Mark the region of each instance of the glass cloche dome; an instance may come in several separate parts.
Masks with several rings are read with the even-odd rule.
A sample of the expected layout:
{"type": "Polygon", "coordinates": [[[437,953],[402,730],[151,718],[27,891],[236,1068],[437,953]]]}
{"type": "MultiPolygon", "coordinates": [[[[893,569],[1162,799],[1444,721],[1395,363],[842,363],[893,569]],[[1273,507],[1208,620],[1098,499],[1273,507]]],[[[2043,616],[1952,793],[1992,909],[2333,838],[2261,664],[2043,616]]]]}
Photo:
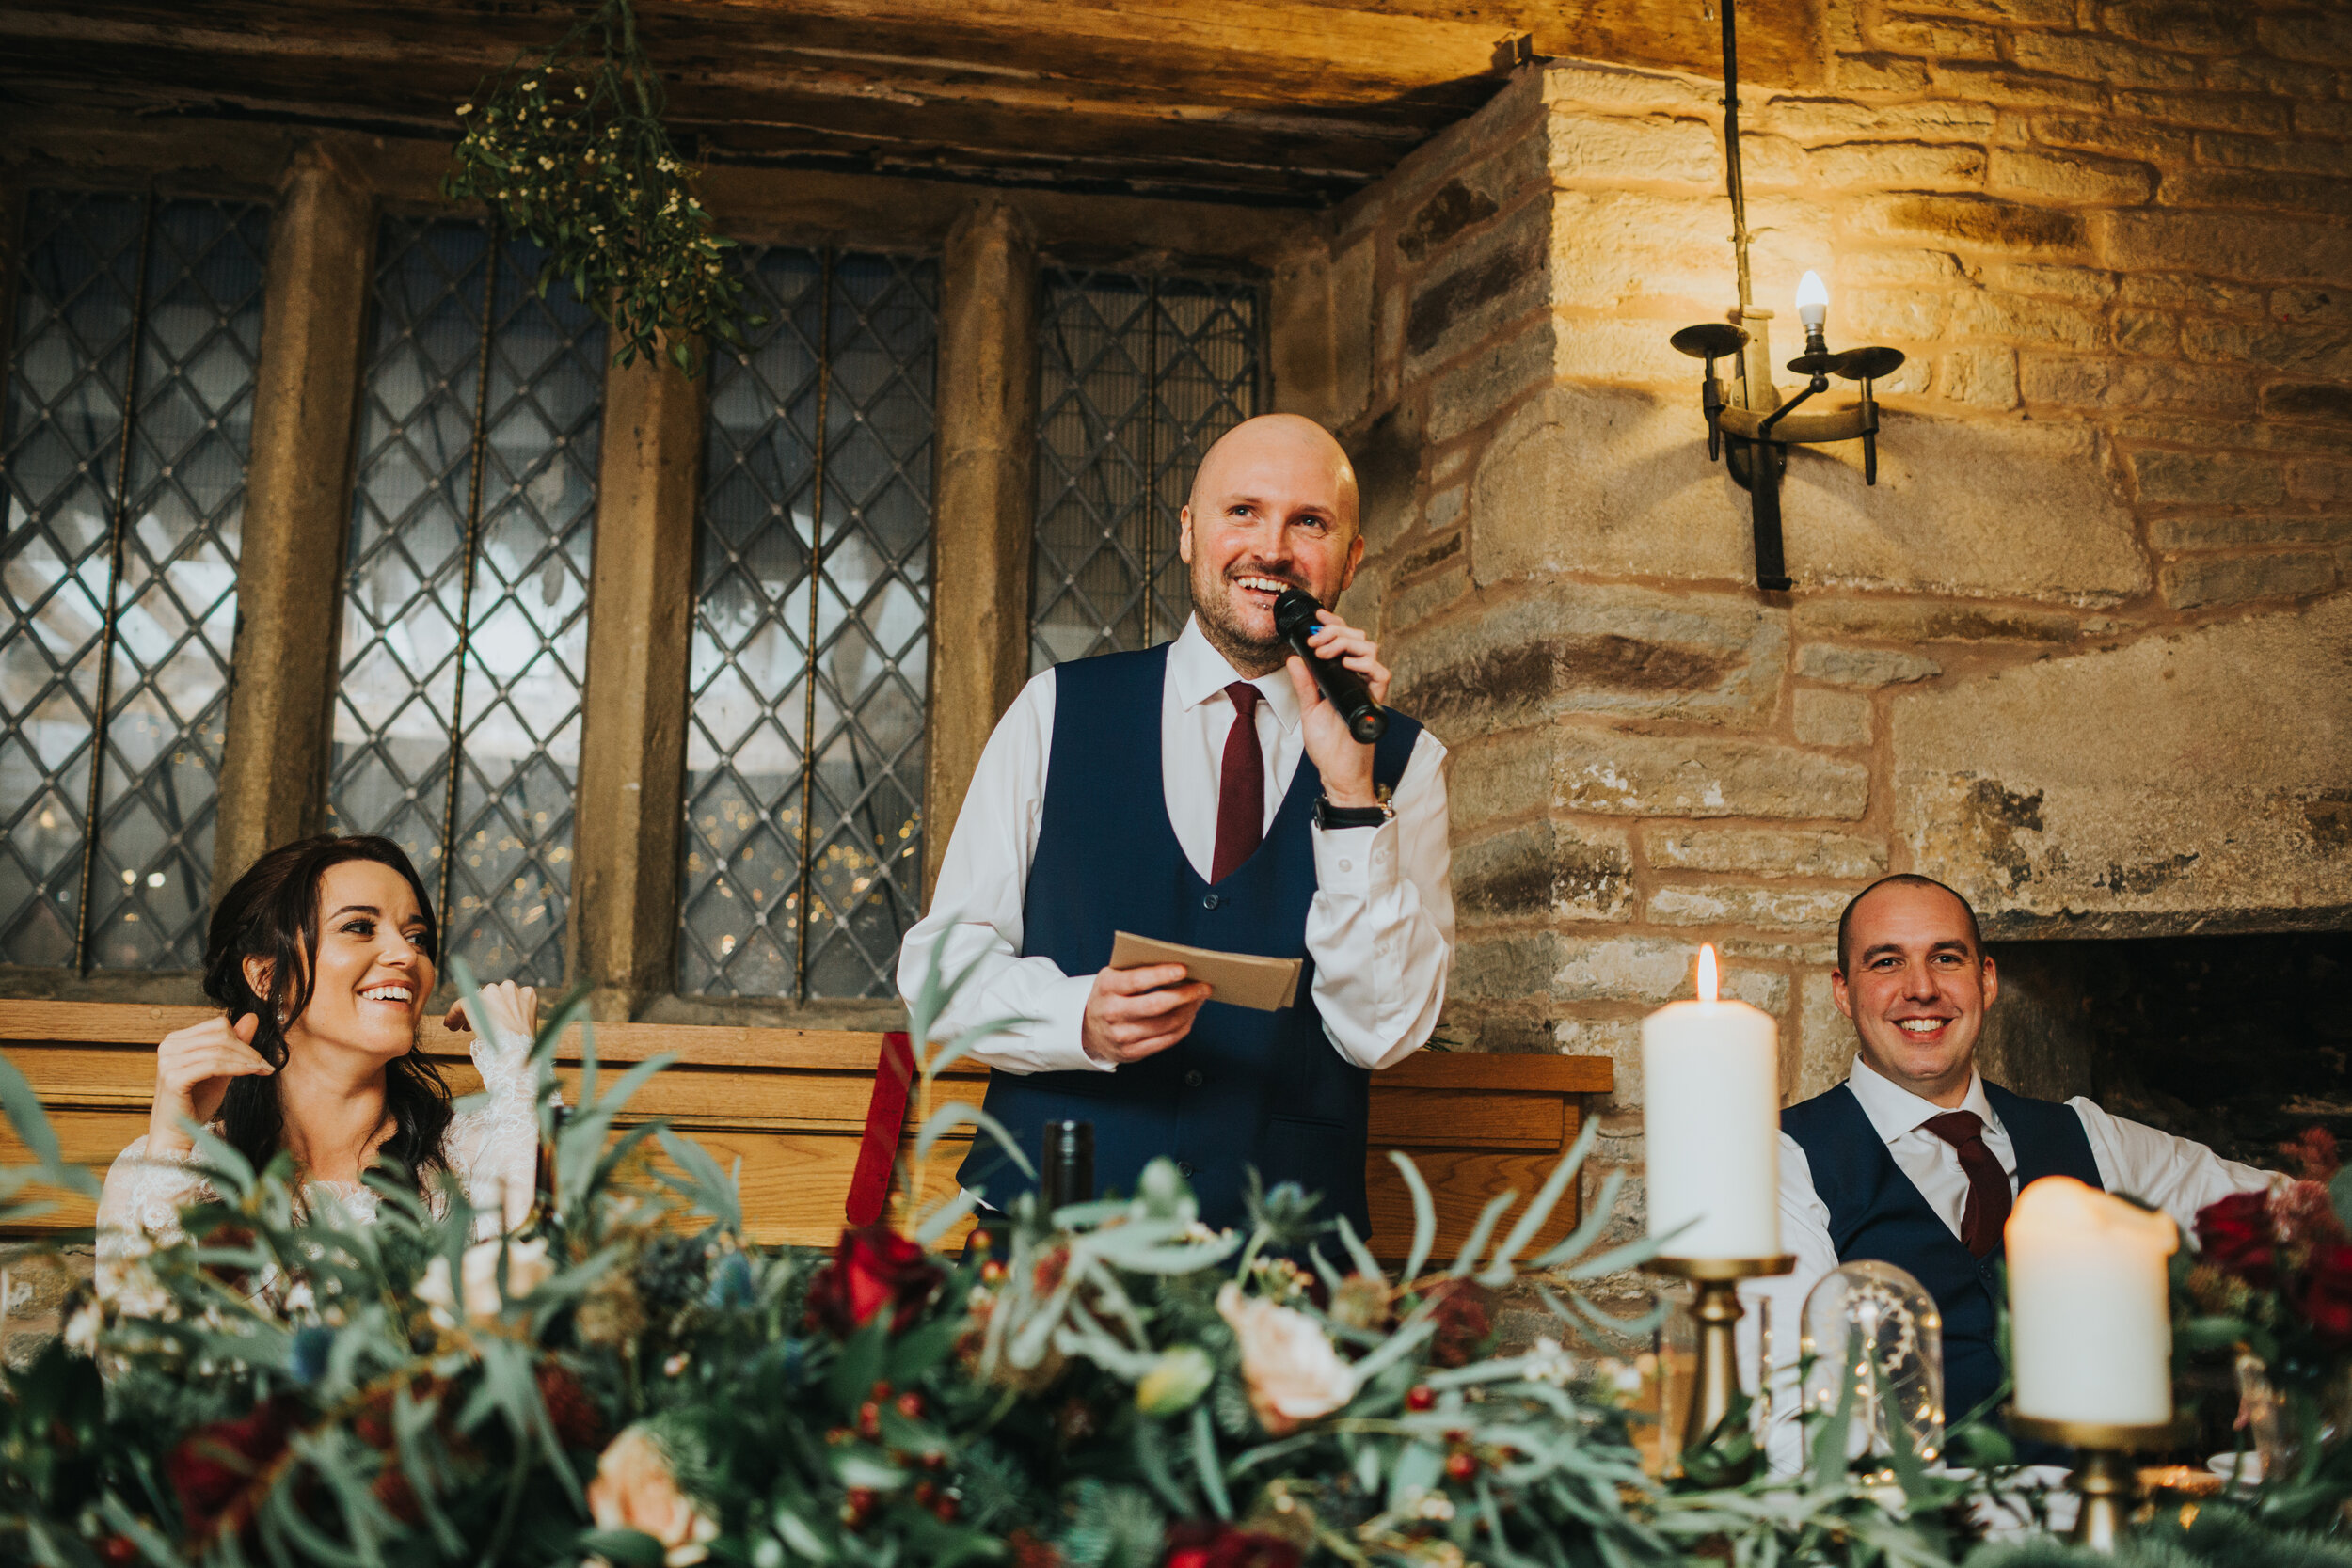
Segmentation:
{"type": "Polygon", "coordinates": [[[1847,1387],[1851,1388],[1848,1459],[1892,1456],[1899,1439],[1925,1464],[1939,1461],[1944,1449],[1945,1417],[1940,1311],[1931,1294],[1908,1272],[1881,1260],[1860,1260],[1843,1265],[1823,1277],[1807,1295],[1803,1315],[1801,1352],[1810,1359],[1804,1384],[1804,1409],[1833,1416],[1847,1387]]]}

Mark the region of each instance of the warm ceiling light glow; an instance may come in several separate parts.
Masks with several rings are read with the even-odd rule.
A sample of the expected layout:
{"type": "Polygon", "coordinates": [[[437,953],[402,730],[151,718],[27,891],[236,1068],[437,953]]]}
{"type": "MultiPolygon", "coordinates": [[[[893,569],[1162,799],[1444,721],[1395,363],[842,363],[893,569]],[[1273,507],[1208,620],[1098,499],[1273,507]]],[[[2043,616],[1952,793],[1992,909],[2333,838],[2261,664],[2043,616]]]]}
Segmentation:
{"type": "Polygon", "coordinates": [[[1796,303],[1800,321],[1809,330],[1819,331],[1824,323],[1829,300],[1828,290],[1816,271],[1808,270],[1803,275],[1796,292],[1796,303]]]}
{"type": "Polygon", "coordinates": [[[1712,944],[1702,944],[1697,960],[1695,988],[1698,1001],[1712,1004],[1718,1000],[1719,981],[1717,958],[1712,944]]]}

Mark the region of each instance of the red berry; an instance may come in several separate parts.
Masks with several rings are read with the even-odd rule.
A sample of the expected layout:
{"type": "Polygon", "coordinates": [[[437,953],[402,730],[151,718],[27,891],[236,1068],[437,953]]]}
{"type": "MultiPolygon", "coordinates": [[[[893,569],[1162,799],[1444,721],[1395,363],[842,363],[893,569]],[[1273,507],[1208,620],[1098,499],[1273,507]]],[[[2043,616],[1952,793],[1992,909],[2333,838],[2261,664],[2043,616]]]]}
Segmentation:
{"type": "Polygon", "coordinates": [[[870,1441],[879,1440],[881,1434],[880,1424],[880,1405],[871,1400],[860,1406],[856,1423],[858,1434],[870,1441]]]}
{"type": "Polygon", "coordinates": [[[1006,1277],[1007,1272],[1004,1264],[991,1258],[983,1263],[979,1275],[983,1281],[990,1284],[999,1283],[1006,1277]]]}
{"type": "Polygon", "coordinates": [[[892,1394],[892,1386],[885,1380],[878,1380],[869,1390],[869,1400],[880,1402],[888,1400],[892,1394]]]}
{"type": "Polygon", "coordinates": [[[1477,1460],[1469,1452],[1458,1449],[1448,1456],[1445,1466],[1448,1477],[1456,1482],[1466,1482],[1474,1477],[1479,1467],[1477,1460]]]}
{"type": "Polygon", "coordinates": [[[1407,1410],[1415,1412],[1425,1412],[1433,1408],[1437,1401],[1436,1391],[1427,1384],[1413,1386],[1406,1394],[1406,1403],[1407,1410]]]}
{"type": "Polygon", "coordinates": [[[952,1522],[959,1513],[960,1505],[958,1497],[952,1494],[942,1494],[931,1506],[936,1516],[944,1522],[952,1522]]]}
{"type": "Polygon", "coordinates": [[[923,1397],[917,1392],[910,1391],[897,1396],[895,1404],[898,1413],[909,1419],[918,1419],[923,1416],[925,1407],[923,1397]]]}
{"type": "Polygon", "coordinates": [[[917,1503],[927,1507],[930,1505],[938,1494],[937,1486],[932,1482],[927,1481],[918,1483],[914,1490],[914,1497],[917,1503]]]}

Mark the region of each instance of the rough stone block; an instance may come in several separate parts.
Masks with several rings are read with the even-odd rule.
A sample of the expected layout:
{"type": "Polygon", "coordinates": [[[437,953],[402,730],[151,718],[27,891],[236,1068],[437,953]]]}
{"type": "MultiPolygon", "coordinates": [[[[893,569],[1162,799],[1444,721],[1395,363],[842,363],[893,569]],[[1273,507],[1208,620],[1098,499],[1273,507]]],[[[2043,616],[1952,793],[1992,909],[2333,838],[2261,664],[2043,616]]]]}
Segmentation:
{"type": "Polygon", "coordinates": [[[1407,310],[1405,330],[1405,374],[1414,377],[1434,361],[1446,358],[1546,307],[1550,297],[1544,261],[1549,246],[1550,209],[1548,200],[1527,200],[1480,236],[1446,255],[1443,264],[1415,285],[1407,310]]]}
{"type": "Polygon", "coordinates": [[[2160,195],[2163,204],[2177,207],[2252,209],[2299,214],[2352,214],[2352,182],[2308,175],[2241,169],[2198,167],[2169,171],[2164,176],[2160,195]]]}
{"type": "Polygon", "coordinates": [[[2204,918],[2226,929],[2278,929],[2352,901],[2352,839],[2325,826],[2340,820],[2352,709],[2344,650],[2352,645],[2352,594],[2339,593],[2314,604],[2128,641],[1896,695],[1891,706],[1894,807],[1914,867],[1958,886],[2001,933],[2090,935],[2156,928],[2177,932],[2204,918]]]}
{"type": "Polygon", "coordinates": [[[2289,463],[2285,471],[2288,494],[2299,500],[2326,503],[2352,499],[2352,465],[2338,461],[2299,459],[2289,463]]]}
{"type": "Polygon", "coordinates": [[[1459,365],[1448,369],[1430,384],[1426,435],[1433,444],[1448,442],[1491,420],[1535,387],[1550,382],[1553,372],[1553,328],[1549,322],[1537,327],[1506,337],[1459,365]]]}
{"type": "Polygon", "coordinates": [[[1549,139],[1549,171],[1557,182],[1667,182],[1719,187],[1723,180],[1723,157],[1714,127],[1706,120],[1656,115],[1639,118],[1555,115],[1549,139]]]}
{"type": "Polygon", "coordinates": [[[1816,182],[1811,156],[1803,145],[1789,137],[1751,132],[1743,121],[1741,129],[1741,157],[1743,188],[1754,191],[1776,188],[1809,187],[1816,182]]]}
{"type": "Polygon", "coordinates": [[[2207,63],[2204,85],[2217,90],[2251,92],[2289,100],[2327,97],[2336,89],[2337,73],[2324,66],[2278,60],[2267,55],[2250,54],[2216,59],[2207,63]]]}
{"type": "Polygon", "coordinates": [[[2037,263],[2001,263],[1983,268],[1981,280],[1987,289],[2002,293],[2046,296],[2083,306],[2104,305],[2113,298],[2119,286],[2113,274],[2094,269],[2037,263]]]}
{"type": "Polygon", "coordinates": [[[1470,934],[1458,943],[1449,979],[1449,1001],[1503,1001],[1549,996],[1563,961],[1564,940],[1554,932],[1534,932],[1482,937],[1470,934]]]}
{"type": "Polygon", "coordinates": [[[2298,597],[2329,590],[2335,583],[2335,557],[2326,552],[2239,556],[2192,556],[2165,562],[2159,569],[2159,586],[2167,602],[2178,609],[2198,609],[2279,596],[2298,597]]]}
{"type": "Polygon", "coordinates": [[[1405,587],[1391,589],[1386,595],[1384,629],[1391,637],[1406,631],[1466,596],[1472,590],[1468,565],[1456,564],[1436,575],[1405,587]]]}
{"type": "Polygon", "coordinates": [[[2286,139],[2211,132],[2195,135],[2196,158],[2201,163],[2229,167],[2328,176],[2340,176],[2346,166],[2346,150],[2342,146],[2312,139],[2286,139]]]}
{"type": "Polygon", "coordinates": [[[2294,105],[2294,125],[2296,132],[2338,137],[2352,137],[2352,103],[2304,101],[2294,105]]]}
{"type": "Polygon", "coordinates": [[[2145,166],[2078,151],[2054,152],[1996,147],[1991,155],[1987,183],[1997,189],[2009,189],[2071,205],[2127,205],[2146,201],[2155,188],[2154,172],[2145,166]]]}
{"type": "Polygon", "coordinates": [[[2084,631],[2081,620],[2072,612],[2000,606],[1967,600],[1938,600],[1906,597],[1807,597],[1797,604],[1793,618],[1801,638],[1851,637],[1904,642],[1948,641],[2067,642],[2075,640],[2084,631]]]}
{"type": "Polygon", "coordinates": [[[2189,162],[2194,156],[2194,132],[2153,126],[2141,120],[2065,113],[2037,115],[2031,122],[2034,140],[2045,145],[2087,149],[2141,162],[2166,165],[2189,162]]]}
{"type": "Polygon", "coordinates": [[[1942,93],[1971,98],[2004,108],[2033,107],[2079,108],[2087,95],[2081,82],[2066,76],[2020,69],[2008,63],[1957,60],[1937,63],[1934,73],[1936,89],[1942,93]]]}
{"type": "Polygon", "coordinates": [[[1802,687],[1794,692],[1792,707],[1793,729],[1797,738],[1802,744],[1846,748],[1868,746],[1871,736],[1870,707],[1868,698],[1857,693],[1802,687]]]}
{"type": "Polygon", "coordinates": [[[1632,879],[1628,833],[1624,830],[1553,819],[1526,825],[1454,850],[1452,879],[1456,907],[1467,921],[1553,919],[1575,921],[1620,921],[1631,918],[1632,879]]]}
{"type": "Polygon", "coordinates": [[[1941,335],[1949,296],[1948,290],[1899,288],[1857,288],[1839,290],[1833,299],[1840,336],[1867,342],[1891,340],[1909,342],[1933,341],[1941,335]]]}
{"type": "Polygon", "coordinates": [[[1614,1066],[1613,1088],[1608,1101],[1614,1106],[1639,1108],[1643,1100],[1639,1018],[1628,1017],[1571,1017],[1555,1020],[1551,1025],[1553,1048],[1563,1055],[1606,1055],[1614,1066]]]}
{"type": "Polygon", "coordinates": [[[1592,105],[1610,109],[1656,108],[1698,110],[1703,113],[1719,112],[1720,87],[1693,77],[1581,61],[1547,64],[1542,71],[1542,89],[1546,103],[1592,105]]]}
{"type": "Polygon", "coordinates": [[[1833,281],[1840,287],[1883,285],[1946,289],[1972,281],[1972,277],[1949,251],[1935,249],[1867,249],[1838,258],[1833,281]]]}
{"type": "Polygon", "coordinates": [[[2252,17],[2233,4],[2184,3],[2179,0],[2131,0],[2125,4],[2106,6],[2099,14],[2102,29],[2134,41],[2169,50],[2207,54],[2241,49],[2253,40],[2252,17]]]}
{"type": "Polygon", "coordinates": [[[2261,314],[2265,309],[2265,293],[2263,290],[2207,277],[2172,274],[2143,273],[2122,275],[2117,296],[2119,304],[2223,314],[2261,314]]]}
{"type": "MultiPolygon", "coordinates": [[[[2130,521],[2105,478],[2093,434],[2075,426],[1924,419],[1888,409],[1882,416],[1880,484],[1865,488],[1858,470],[1836,459],[1800,451],[1785,481],[1790,565],[1800,579],[2046,597],[2119,597],[2141,591],[2148,580],[2130,521]],[[2056,514],[2074,520],[2068,530],[2050,530],[2035,520],[2056,514]]],[[[1473,492],[1475,577],[1483,584],[1558,571],[1715,580],[1747,579],[1754,569],[1747,499],[1706,455],[1702,432],[1688,403],[1627,390],[1558,387],[1515,412],[1481,457],[1473,492]]]]}
{"type": "Polygon", "coordinates": [[[1924,656],[1894,650],[1854,647],[1834,643],[1811,642],[1799,649],[1794,673],[1801,678],[1848,686],[1872,688],[1909,683],[1937,676],[1943,672],[1940,665],[1924,656]]]}
{"type": "MultiPolygon", "coordinates": [[[[2270,312],[2282,321],[2352,323],[2352,291],[2341,287],[2326,288],[2293,287],[2271,291],[2268,296],[2270,312]]],[[[2258,311],[2263,309],[2259,291],[2244,290],[2238,292],[2255,296],[2256,303],[2249,309],[2258,311]]]]}
{"type": "Polygon", "coordinates": [[[1943,61],[1967,59],[1991,61],[1999,58],[1999,42],[2006,34],[1987,25],[1912,15],[1881,17],[1868,30],[1869,40],[1880,49],[1911,53],[1943,61]]]}
{"type": "Polygon", "coordinates": [[[1733,885],[1671,886],[1652,892],[1645,904],[1645,918],[1655,924],[1672,926],[1719,926],[1821,934],[1832,933],[1850,895],[1844,892],[1733,885]]]}
{"type": "MultiPolygon", "coordinates": [[[[2101,411],[2178,408],[2231,412],[2251,412],[2255,388],[2243,372],[2233,369],[2184,366],[2176,362],[2140,359],[2120,360],[2074,356],[2028,354],[2022,363],[2020,384],[2024,400],[2032,404],[2052,404],[2101,411]]],[[[2157,438],[2179,439],[2175,430],[2157,438]]]]}
{"type": "Polygon", "coordinates": [[[2182,324],[2183,351],[2194,361],[2249,361],[2265,369],[2339,382],[2352,381],[2352,325],[2257,323],[2233,319],[2189,318],[2182,324]]]}
{"type": "Polygon", "coordinates": [[[1487,831],[1494,825],[1552,808],[1554,794],[1550,773],[1555,745],[1553,729],[1547,725],[1490,736],[1458,736],[1450,738],[1447,774],[1449,812],[1454,832],[1465,836],[1487,831]]]}
{"type": "Polygon", "coordinates": [[[1601,382],[1661,385],[1689,384],[1693,363],[1670,346],[1671,323],[1654,318],[1599,317],[1563,314],[1555,325],[1555,371],[1564,379],[1601,382]]]}
{"type": "Polygon", "coordinates": [[[2120,114],[2162,123],[2209,129],[2283,133],[2289,128],[2291,105],[2285,102],[2231,93],[2122,89],[2115,93],[2115,108],[2120,114]]]}
{"type": "Polygon", "coordinates": [[[2190,86],[2198,81],[2201,71],[2199,61],[2170,53],[2149,50],[2123,41],[2078,34],[2022,32],[2010,40],[2011,56],[2018,65],[2031,70],[2107,85],[2126,85],[2161,87],[2190,86]]]}
{"type": "Polygon", "coordinates": [[[2015,352],[2006,347],[1973,347],[1957,349],[1941,357],[1937,388],[1946,398],[1976,407],[2002,411],[2016,407],[2019,401],[2019,385],[2015,352]]]}
{"type": "Polygon", "coordinates": [[[1906,9],[1980,19],[1994,23],[2073,26],[2076,21],[2074,0],[1908,0],[1906,9]]]}
{"type": "Polygon", "coordinates": [[[2111,320],[2116,348],[2123,353],[2139,356],[2170,358],[2181,351],[2181,335],[2176,318],[2167,312],[2127,308],[2116,310],[2111,320]]]}
{"type": "Polygon", "coordinates": [[[1397,227],[1394,245],[1406,261],[1416,264],[1515,203],[1545,180],[1546,141],[1539,122],[1530,121],[1497,152],[1459,168],[1422,200],[1397,227]]]}
{"type": "Polygon", "coordinates": [[[1737,724],[1760,722],[1771,714],[1788,648],[1786,617],[1745,595],[1677,595],[1632,588],[1577,588],[1496,597],[1390,651],[1399,705],[1439,726],[1501,728],[1566,712],[1703,719],[1737,724]]]}
{"type": "Polygon", "coordinates": [[[1861,817],[1867,804],[1868,774],[1866,765],[1769,743],[1699,737],[1663,737],[1565,726],[1555,734],[1553,774],[1555,802],[1564,809],[1598,814],[1707,817],[1755,816],[1849,820],[1861,817]]]}
{"type": "Polygon", "coordinates": [[[2010,339],[2026,344],[2081,350],[2100,348],[2106,341],[2106,324],[2102,311],[2053,299],[2007,294],[1979,290],[1961,293],[1952,301],[1952,331],[1957,336],[2010,339]]]}
{"type": "Polygon", "coordinates": [[[2275,383],[2265,386],[2261,395],[2261,411],[2268,418],[2311,420],[2352,424],[2352,388],[2339,384],[2275,383]]]}
{"type": "Polygon", "coordinates": [[[2257,34],[2265,48],[2272,54],[2289,59],[2308,60],[2340,71],[2352,56],[2352,18],[2336,9],[2320,12],[2263,17],[2257,24],[2257,34]]]}
{"type": "Polygon", "coordinates": [[[1926,90],[1933,78],[1925,61],[1893,55],[1875,53],[1839,53],[1832,55],[1829,71],[1830,84],[1842,91],[1864,92],[1915,93],[1926,90]]]}
{"type": "Polygon", "coordinates": [[[1654,937],[1629,935],[1560,941],[1550,991],[1556,1000],[1571,1003],[1613,1001],[1661,1003],[1689,993],[1697,945],[1654,937]]]}
{"type": "Polygon", "coordinates": [[[1811,166],[1820,184],[1830,188],[1866,186],[1878,189],[1918,190],[1961,189],[1982,185],[1987,171],[1985,153],[1977,147],[1959,143],[1857,142],[1819,147],[1812,154],[1811,166]]]}
{"type": "Polygon", "coordinates": [[[1645,853],[1652,865],[1670,869],[1820,879],[1864,880],[1884,874],[1887,850],[1880,841],[1839,832],[1805,830],[1657,825],[1644,830],[1645,853]]]}
{"type": "Polygon", "coordinates": [[[1968,247],[2015,251],[2076,251],[2086,243],[2083,220],[2069,213],[1980,197],[1905,194],[1871,198],[1861,204],[1853,219],[1860,233],[1874,237],[1947,243],[1968,247]]]}
{"type": "Polygon", "coordinates": [[[1836,1007],[1830,974],[1818,971],[1802,975],[1799,985],[1800,1001],[1795,1027],[1783,1041],[1784,1076],[1783,1104],[1795,1104],[1828,1091],[1846,1079],[1857,1050],[1857,1038],[1851,1022],[1836,1007]]]}
{"type": "Polygon", "coordinates": [[[1676,196],[1645,191],[1563,191],[1551,201],[1550,296],[1556,303],[1603,309],[1640,297],[1689,300],[1705,310],[1720,309],[1725,277],[1723,256],[1724,212],[1721,196],[1676,196]]]}
{"type": "Polygon", "coordinates": [[[2285,499],[2285,487],[2278,461],[2266,456],[2163,451],[2137,451],[2131,454],[2130,463],[2141,500],[2146,503],[2256,506],[2274,505],[2285,499]]]}
{"type": "Polygon", "coordinates": [[[2151,517],[2148,526],[2151,546],[2159,550],[2236,549],[2296,545],[2337,546],[2352,542],[2352,515],[2321,514],[2246,515],[2164,513],[2151,517]]]}
{"type": "Polygon", "coordinates": [[[1992,134],[1997,114],[1987,103],[1931,99],[1894,104],[1869,104],[1840,98],[1774,96],[1752,112],[1743,102],[1743,156],[1751,112],[1756,128],[1809,143],[1899,137],[1915,141],[1979,141],[1992,134]]]}

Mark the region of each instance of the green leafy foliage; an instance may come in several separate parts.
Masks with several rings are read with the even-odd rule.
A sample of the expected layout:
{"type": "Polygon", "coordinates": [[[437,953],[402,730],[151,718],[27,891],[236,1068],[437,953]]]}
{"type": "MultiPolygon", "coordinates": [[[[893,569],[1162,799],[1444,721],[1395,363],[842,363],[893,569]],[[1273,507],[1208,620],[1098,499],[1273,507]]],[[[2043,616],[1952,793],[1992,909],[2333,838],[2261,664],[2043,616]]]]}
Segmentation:
{"type": "Polygon", "coordinates": [[[478,100],[457,110],[464,133],[442,187],[451,198],[482,200],[511,229],[528,235],[546,250],[539,289],[562,279],[614,330],[618,364],[659,352],[662,343],[681,371],[695,372],[697,341],[709,336],[739,343],[741,281],[724,264],[730,241],[715,233],[713,220],[693,192],[697,174],[680,158],[662,121],[663,88],[639,39],[631,0],[597,0],[593,10],[544,54],[527,54],[481,87],[478,100]]]}

